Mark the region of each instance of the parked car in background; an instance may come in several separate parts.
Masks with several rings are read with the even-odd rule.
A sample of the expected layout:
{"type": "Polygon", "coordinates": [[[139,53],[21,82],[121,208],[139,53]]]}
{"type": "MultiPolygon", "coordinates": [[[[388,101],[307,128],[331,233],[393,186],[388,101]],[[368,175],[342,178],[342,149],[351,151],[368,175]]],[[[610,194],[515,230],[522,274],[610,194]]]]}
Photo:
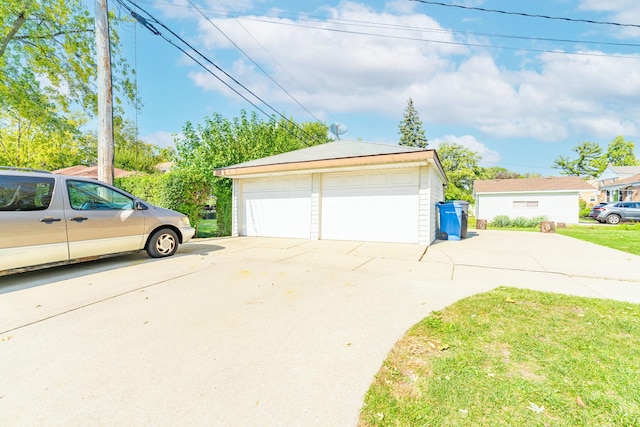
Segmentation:
{"type": "Polygon", "coordinates": [[[9,273],[89,260],[116,254],[144,250],[152,257],[159,258],[173,255],[180,244],[190,240],[195,232],[186,215],[149,204],[122,190],[93,179],[59,175],[43,171],[0,167],[0,276],[9,273]]]}
{"type": "Polygon", "coordinates": [[[640,202],[613,202],[600,207],[598,217],[597,215],[596,220],[602,223],[617,224],[623,221],[640,221],[640,202]]]}
{"type": "Polygon", "coordinates": [[[588,217],[589,217],[595,220],[598,216],[599,215],[601,210],[602,210],[602,207],[608,204],[615,203],[613,202],[602,202],[592,207],[588,215],[588,217]]]}

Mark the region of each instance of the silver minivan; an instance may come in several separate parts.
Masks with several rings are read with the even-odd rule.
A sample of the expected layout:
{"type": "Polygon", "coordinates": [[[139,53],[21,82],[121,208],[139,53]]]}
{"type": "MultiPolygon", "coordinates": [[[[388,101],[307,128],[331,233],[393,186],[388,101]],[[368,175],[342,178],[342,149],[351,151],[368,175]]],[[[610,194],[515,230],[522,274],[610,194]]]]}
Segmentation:
{"type": "Polygon", "coordinates": [[[146,250],[150,257],[158,258],[174,255],[180,243],[185,243],[193,237],[195,232],[186,215],[145,202],[122,190],[93,179],[60,175],[47,172],[9,168],[0,168],[0,275],[52,266],[89,260],[116,254],[146,250]]]}

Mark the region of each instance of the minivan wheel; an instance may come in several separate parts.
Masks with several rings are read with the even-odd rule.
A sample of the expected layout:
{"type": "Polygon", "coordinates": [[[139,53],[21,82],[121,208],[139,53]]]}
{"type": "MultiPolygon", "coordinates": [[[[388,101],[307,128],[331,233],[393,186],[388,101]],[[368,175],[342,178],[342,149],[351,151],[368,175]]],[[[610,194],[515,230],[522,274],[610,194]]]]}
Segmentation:
{"type": "Polygon", "coordinates": [[[606,219],[607,223],[612,224],[616,224],[620,223],[621,218],[620,216],[615,214],[610,214],[606,219]]]}
{"type": "Polygon", "coordinates": [[[150,238],[146,249],[149,256],[155,258],[167,257],[173,255],[177,250],[179,241],[176,233],[172,229],[164,228],[155,232],[150,238]]]}

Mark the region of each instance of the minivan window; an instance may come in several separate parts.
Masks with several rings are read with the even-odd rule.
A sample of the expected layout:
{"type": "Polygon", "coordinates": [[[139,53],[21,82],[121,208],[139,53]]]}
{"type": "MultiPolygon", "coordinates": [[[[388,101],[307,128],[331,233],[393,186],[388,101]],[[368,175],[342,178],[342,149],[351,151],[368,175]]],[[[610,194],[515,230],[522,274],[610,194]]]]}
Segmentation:
{"type": "Polygon", "coordinates": [[[40,177],[33,177],[2,175],[0,178],[0,211],[31,211],[46,210],[49,206],[51,202],[55,182],[54,178],[40,177]]]}
{"type": "Polygon", "coordinates": [[[133,209],[134,201],[129,197],[110,188],[95,182],[91,182],[68,180],[67,186],[71,207],[76,210],[118,210],[133,209]]]}

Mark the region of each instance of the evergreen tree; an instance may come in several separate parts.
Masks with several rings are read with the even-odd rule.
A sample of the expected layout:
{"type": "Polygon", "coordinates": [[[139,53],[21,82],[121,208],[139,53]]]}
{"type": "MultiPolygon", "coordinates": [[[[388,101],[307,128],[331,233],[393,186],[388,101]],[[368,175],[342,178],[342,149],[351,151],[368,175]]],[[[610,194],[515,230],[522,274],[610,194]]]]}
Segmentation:
{"type": "Polygon", "coordinates": [[[553,168],[560,169],[560,174],[574,176],[591,178],[599,176],[606,166],[606,158],[602,156],[602,149],[596,142],[583,142],[572,149],[578,156],[573,160],[566,156],[560,156],[554,161],[553,168]]]}
{"type": "Polygon", "coordinates": [[[401,135],[399,145],[422,148],[427,148],[428,143],[418,112],[415,110],[412,99],[409,98],[407,106],[405,110],[403,119],[399,126],[400,133],[401,135]]]}

